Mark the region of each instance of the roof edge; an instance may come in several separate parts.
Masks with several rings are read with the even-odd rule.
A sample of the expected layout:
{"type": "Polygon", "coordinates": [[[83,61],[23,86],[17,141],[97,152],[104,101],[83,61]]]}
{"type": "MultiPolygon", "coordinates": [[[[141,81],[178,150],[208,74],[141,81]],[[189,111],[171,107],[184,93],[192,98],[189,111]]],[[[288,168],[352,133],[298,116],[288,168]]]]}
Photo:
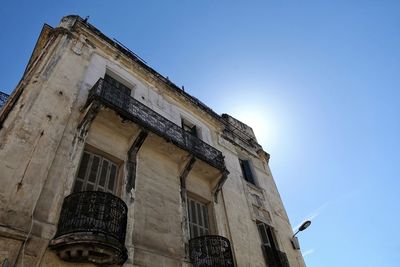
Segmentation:
{"type": "Polygon", "coordinates": [[[209,107],[203,103],[195,97],[187,93],[167,78],[162,75],[144,62],[141,58],[125,47],[124,47],[119,43],[113,40],[107,36],[94,26],[84,19],[77,15],[69,15],[62,18],[72,18],[91,31],[117,49],[125,55],[137,63],[146,70],[152,74],[165,84],[169,86],[173,89],[178,93],[200,108],[219,121],[222,122],[222,117],[209,107]]]}

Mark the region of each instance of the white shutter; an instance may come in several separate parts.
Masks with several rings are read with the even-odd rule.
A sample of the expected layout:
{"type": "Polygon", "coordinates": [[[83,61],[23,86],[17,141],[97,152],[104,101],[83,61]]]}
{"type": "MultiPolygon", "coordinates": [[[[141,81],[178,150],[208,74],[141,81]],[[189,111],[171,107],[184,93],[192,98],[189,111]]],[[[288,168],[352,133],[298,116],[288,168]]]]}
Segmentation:
{"type": "Polygon", "coordinates": [[[192,238],[209,234],[209,220],[207,207],[206,205],[202,203],[189,198],[188,201],[189,224],[190,230],[190,237],[192,238]]]}

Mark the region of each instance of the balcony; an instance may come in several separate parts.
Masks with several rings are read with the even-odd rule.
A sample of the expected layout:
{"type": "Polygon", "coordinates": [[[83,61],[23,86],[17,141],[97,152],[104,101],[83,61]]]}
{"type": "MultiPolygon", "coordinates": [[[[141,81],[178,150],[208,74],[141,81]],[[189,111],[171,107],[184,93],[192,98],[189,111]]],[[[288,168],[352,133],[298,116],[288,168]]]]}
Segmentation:
{"type": "Polygon", "coordinates": [[[191,153],[201,160],[222,171],[225,171],[224,157],[220,151],[209,145],[198,138],[189,134],[179,126],[164,117],[153,110],[112,85],[103,79],[99,79],[89,92],[88,104],[95,100],[119,113],[123,117],[132,121],[140,125],[144,128],[166,139],[182,149],[191,153]]]}
{"type": "Polygon", "coordinates": [[[5,94],[6,93],[0,91],[0,110],[2,107],[6,102],[9,97],[9,95],[5,94]]]}
{"type": "Polygon", "coordinates": [[[62,207],[57,232],[54,238],[50,243],[50,248],[56,251],[57,254],[62,260],[72,262],[90,262],[102,265],[121,264],[127,260],[127,251],[125,247],[125,239],[127,220],[127,206],[121,199],[111,194],[98,191],[85,191],[83,192],[73,193],[65,198],[62,207]]]}
{"type": "Polygon", "coordinates": [[[189,241],[189,253],[191,261],[194,267],[229,267],[234,266],[233,258],[230,244],[229,240],[221,236],[211,235],[207,235],[194,238],[189,241]]]}
{"type": "Polygon", "coordinates": [[[263,250],[266,261],[268,267],[290,267],[287,257],[285,253],[278,250],[272,249],[271,247],[267,246],[263,246],[263,250]]]}

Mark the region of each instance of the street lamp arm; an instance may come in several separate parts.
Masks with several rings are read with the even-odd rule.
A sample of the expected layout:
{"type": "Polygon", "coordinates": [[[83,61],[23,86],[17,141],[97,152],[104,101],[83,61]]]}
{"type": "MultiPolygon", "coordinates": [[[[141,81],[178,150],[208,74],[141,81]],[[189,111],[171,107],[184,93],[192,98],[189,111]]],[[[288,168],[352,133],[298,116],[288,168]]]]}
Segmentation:
{"type": "Polygon", "coordinates": [[[311,225],[311,221],[310,220],[306,220],[308,221],[303,222],[300,227],[299,227],[297,231],[292,237],[292,238],[295,237],[295,236],[297,233],[306,229],[311,225]]]}

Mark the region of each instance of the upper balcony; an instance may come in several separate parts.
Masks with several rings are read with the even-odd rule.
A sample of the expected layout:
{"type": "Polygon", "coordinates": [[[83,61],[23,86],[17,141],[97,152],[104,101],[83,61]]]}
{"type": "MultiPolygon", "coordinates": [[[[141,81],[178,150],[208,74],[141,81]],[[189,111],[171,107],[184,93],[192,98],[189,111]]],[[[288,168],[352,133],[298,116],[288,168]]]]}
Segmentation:
{"type": "Polygon", "coordinates": [[[50,246],[62,260],[72,262],[89,262],[101,265],[123,264],[127,258],[127,251],[125,247],[125,240],[127,220],[127,206],[122,200],[112,194],[99,191],[84,191],[69,195],[64,199],[58,224],[57,232],[54,238],[50,243],[50,246]]]}
{"type": "Polygon", "coordinates": [[[111,84],[101,78],[100,78],[90,90],[87,104],[95,100],[99,101],[102,104],[116,111],[119,115],[140,125],[144,128],[166,139],[182,149],[192,153],[193,155],[221,171],[225,171],[225,166],[224,157],[220,151],[209,145],[198,138],[186,132],[182,128],[132,97],[123,91],[116,88],[111,84]]]}
{"type": "Polygon", "coordinates": [[[189,244],[189,251],[191,262],[194,267],[213,267],[217,266],[224,267],[233,267],[234,263],[230,243],[228,239],[224,237],[215,235],[206,235],[190,239],[189,244]]]}

